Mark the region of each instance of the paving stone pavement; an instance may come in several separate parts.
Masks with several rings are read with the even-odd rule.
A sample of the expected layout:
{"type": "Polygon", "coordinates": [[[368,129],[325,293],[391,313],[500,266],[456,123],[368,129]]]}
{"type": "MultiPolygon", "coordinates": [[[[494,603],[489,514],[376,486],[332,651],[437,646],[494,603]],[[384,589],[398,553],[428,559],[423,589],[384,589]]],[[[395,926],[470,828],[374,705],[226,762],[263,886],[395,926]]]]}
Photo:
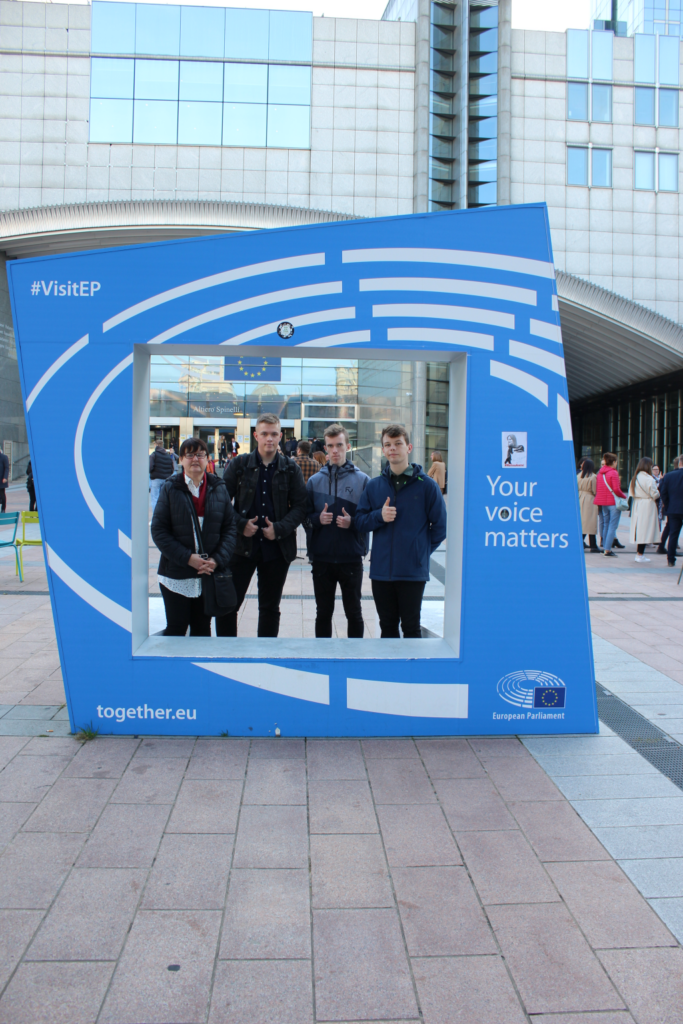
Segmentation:
{"type": "MultiPolygon", "coordinates": [[[[683,1020],[683,949],[611,855],[527,749],[544,742],[511,738],[361,740],[101,738],[82,744],[71,737],[0,736],[0,951],[0,1024],[304,1024],[327,1021],[423,1021],[427,1024],[512,1024],[531,1021],[670,1024],[683,1020]]],[[[582,761],[567,738],[564,760],[582,761]]],[[[613,743],[608,736],[576,739],[575,743],[613,743]]]]}

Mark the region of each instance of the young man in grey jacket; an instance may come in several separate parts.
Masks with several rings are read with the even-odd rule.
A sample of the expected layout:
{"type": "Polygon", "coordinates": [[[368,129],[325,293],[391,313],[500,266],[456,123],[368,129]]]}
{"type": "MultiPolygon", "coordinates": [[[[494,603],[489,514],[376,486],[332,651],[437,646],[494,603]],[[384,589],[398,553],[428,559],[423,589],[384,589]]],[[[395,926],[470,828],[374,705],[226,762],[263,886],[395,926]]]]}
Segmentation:
{"type": "Polygon", "coordinates": [[[355,529],[354,520],[357,505],[369,480],[368,476],[347,459],[347,453],[350,449],[348,434],[342,424],[336,423],[327,427],[324,434],[325,448],[330,461],[307,481],[308,503],[308,517],[312,526],[310,553],[316,608],[315,636],[324,638],[332,636],[332,622],[337,584],[339,584],[348,625],[347,631],[350,638],[361,638],[364,633],[361,599],[363,572],[363,558],[367,551],[367,534],[361,534],[355,529]]]}

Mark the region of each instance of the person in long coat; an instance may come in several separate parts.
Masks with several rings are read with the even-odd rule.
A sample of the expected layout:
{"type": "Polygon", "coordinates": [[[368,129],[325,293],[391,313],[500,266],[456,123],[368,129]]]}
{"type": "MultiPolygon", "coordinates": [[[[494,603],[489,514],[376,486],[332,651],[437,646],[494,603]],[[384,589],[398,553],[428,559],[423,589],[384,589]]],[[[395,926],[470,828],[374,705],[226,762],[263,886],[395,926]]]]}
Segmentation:
{"type": "Polygon", "coordinates": [[[639,462],[629,488],[629,494],[632,498],[630,540],[637,545],[636,562],[650,562],[644,553],[647,544],[659,543],[661,536],[658,511],[659,491],[652,474],[652,459],[644,458],[639,462]]]}
{"type": "Polygon", "coordinates": [[[588,536],[589,546],[584,545],[592,553],[601,551],[596,542],[596,537],[598,526],[598,507],[593,503],[596,494],[597,478],[593,461],[589,459],[583,459],[581,466],[581,470],[577,478],[580,502],[582,535],[588,536]]]}

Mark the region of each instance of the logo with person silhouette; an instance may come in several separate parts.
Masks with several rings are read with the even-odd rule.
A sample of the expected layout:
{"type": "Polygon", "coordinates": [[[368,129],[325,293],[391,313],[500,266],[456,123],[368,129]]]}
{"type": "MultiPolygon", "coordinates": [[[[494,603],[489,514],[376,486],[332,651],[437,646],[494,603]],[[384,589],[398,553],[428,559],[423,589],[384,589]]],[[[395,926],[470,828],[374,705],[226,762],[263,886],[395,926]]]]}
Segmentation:
{"type": "Polygon", "coordinates": [[[502,432],[502,446],[503,468],[527,468],[527,457],[528,453],[527,438],[527,432],[502,432]]]}

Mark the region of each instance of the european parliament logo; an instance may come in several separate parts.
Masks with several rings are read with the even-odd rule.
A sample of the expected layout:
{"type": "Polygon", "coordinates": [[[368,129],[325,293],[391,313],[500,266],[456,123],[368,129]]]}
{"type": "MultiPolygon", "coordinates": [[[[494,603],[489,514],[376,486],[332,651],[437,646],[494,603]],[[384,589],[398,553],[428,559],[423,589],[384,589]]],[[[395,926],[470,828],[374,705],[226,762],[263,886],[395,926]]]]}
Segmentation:
{"type": "Polygon", "coordinates": [[[281,358],[254,356],[226,357],[224,368],[224,381],[246,381],[257,383],[268,381],[273,382],[281,382],[281,358]]]}
{"type": "Polygon", "coordinates": [[[559,677],[540,670],[519,670],[506,675],[499,680],[497,686],[497,692],[502,699],[509,703],[522,708],[549,709],[558,709],[565,708],[566,696],[566,685],[559,677]]]}

